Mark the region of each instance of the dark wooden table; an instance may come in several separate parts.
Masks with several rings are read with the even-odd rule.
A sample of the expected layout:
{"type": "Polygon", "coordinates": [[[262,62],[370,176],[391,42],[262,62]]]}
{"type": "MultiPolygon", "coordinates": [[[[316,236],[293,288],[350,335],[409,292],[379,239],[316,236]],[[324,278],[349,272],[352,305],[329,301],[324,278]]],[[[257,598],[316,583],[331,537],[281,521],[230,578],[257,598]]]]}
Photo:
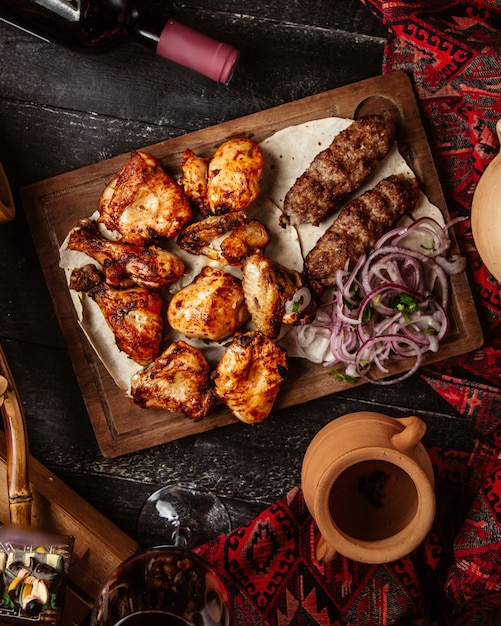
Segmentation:
{"type": "Polygon", "coordinates": [[[164,2],[151,0],[142,4],[237,46],[243,55],[229,88],[158,58],[134,43],[100,56],[85,56],[45,42],[0,21],[0,156],[19,204],[15,221],[0,226],[0,339],[16,381],[27,418],[31,453],[128,534],[133,534],[136,513],[143,499],[156,487],[171,480],[189,482],[218,493],[225,501],[235,526],[245,522],[299,482],[302,457],[312,437],[325,424],[344,413],[367,409],[398,416],[416,414],[428,422],[427,442],[453,446],[472,437],[471,427],[418,376],[388,388],[366,385],[275,413],[259,427],[236,424],[114,459],[104,458],[99,451],[72,367],[19,197],[19,188],[131,150],[380,74],[386,30],[358,0],[317,0],[290,3],[256,0],[205,0],[203,8],[192,0],[166,7],[164,2]]]}

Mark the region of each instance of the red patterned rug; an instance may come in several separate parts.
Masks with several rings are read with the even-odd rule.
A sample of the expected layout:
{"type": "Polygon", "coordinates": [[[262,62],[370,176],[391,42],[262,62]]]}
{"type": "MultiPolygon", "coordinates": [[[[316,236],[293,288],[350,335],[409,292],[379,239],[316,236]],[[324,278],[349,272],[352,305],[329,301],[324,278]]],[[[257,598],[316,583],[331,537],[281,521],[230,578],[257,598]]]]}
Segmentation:
{"type": "Polygon", "coordinates": [[[339,555],[329,564],[320,563],[315,557],[315,548],[319,537],[317,527],[305,506],[301,490],[296,487],[255,519],[231,533],[197,549],[221,573],[233,595],[237,624],[244,626],[282,626],[306,625],[333,626],[446,625],[492,625],[501,623],[501,463],[496,448],[484,446],[471,453],[429,449],[436,476],[437,513],[434,525],[425,542],[408,557],[383,565],[370,565],[356,562],[339,555]]]}
{"type": "MultiPolygon", "coordinates": [[[[406,71],[413,81],[427,135],[451,216],[469,217],[473,195],[479,178],[499,149],[495,126],[501,115],[501,1],[449,1],[435,0],[385,2],[380,0],[363,0],[366,4],[388,28],[389,36],[385,51],[383,73],[398,69],[406,71]]],[[[474,245],[470,220],[466,219],[455,226],[462,250],[468,259],[467,270],[483,327],[485,342],[483,349],[426,369],[421,373],[431,386],[462,414],[471,416],[480,432],[488,433],[497,438],[501,437],[501,315],[500,286],[484,266],[474,245]]]]}
{"type": "Polygon", "coordinates": [[[362,0],[389,29],[382,71],[405,70],[413,81],[430,144],[451,216],[467,217],[455,227],[458,240],[468,260],[469,278],[484,332],[485,344],[481,350],[422,369],[421,376],[463,416],[469,419],[480,435],[472,450],[429,449],[436,476],[437,516],[427,540],[409,557],[384,565],[364,565],[338,555],[329,565],[319,563],[314,556],[319,533],[304,504],[301,491],[297,487],[247,525],[199,549],[218,569],[234,594],[237,625],[288,626],[302,625],[361,626],[419,625],[488,626],[501,625],[501,317],[499,285],[483,265],[473,242],[469,217],[474,188],[487,165],[500,149],[494,126],[501,116],[501,0],[476,0],[454,2],[441,0],[404,1],[362,0]]]}

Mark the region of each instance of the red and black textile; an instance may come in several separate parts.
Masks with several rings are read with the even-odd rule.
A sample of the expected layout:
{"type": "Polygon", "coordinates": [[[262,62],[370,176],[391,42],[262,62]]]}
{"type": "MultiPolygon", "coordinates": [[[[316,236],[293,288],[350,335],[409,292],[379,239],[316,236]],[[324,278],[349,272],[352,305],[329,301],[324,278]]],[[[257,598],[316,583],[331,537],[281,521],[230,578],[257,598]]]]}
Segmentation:
{"type": "Polygon", "coordinates": [[[246,525],[197,549],[216,569],[226,582],[233,597],[237,626],[363,626],[418,625],[423,626],[466,625],[493,626],[501,623],[501,463],[496,448],[484,444],[471,452],[447,451],[437,448],[428,449],[436,475],[437,513],[433,527],[425,542],[409,556],[387,564],[373,565],[360,563],[338,555],[327,565],[316,560],[315,551],[319,537],[318,530],[305,505],[300,488],[296,487],[246,525]]]}
{"type": "Polygon", "coordinates": [[[389,28],[382,71],[404,70],[413,81],[426,131],[451,216],[467,217],[455,226],[457,238],[468,263],[469,278],[486,341],[482,349],[423,369],[420,375],[476,429],[478,436],[471,449],[457,450],[435,447],[428,450],[434,467],[436,483],[437,515],[428,539],[409,557],[384,565],[364,565],[337,555],[331,564],[318,563],[314,555],[319,533],[305,506],[301,491],[297,486],[249,524],[198,549],[222,574],[234,595],[238,626],[293,626],[297,625],[368,626],[412,625],[443,626],[501,626],[501,313],[499,284],[483,265],[474,245],[469,217],[474,190],[481,174],[500,149],[495,127],[501,115],[501,0],[361,0],[389,28]]]}
{"type": "MultiPolygon", "coordinates": [[[[397,69],[406,71],[413,81],[427,135],[451,216],[469,216],[474,192],[478,181],[488,164],[499,151],[499,141],[494,127],[501,116],[501,2],[497,0],[466,0],[461,1],[429,0],[400,1],[362,0],[387,27],[389,34],[383,62],[383,74],[397,69]]],[[[480,432],[491,435],[501,447],[501,320],[500,285],[484,266],[475,247],[471,230],[471,223],[469,218],[455,226],[461,248],[468,260],[467,271],[483,328],[485,343],[482,349],[423,370],[422,374],[432,387],[462,414],[470,416],[480,432]]]]}

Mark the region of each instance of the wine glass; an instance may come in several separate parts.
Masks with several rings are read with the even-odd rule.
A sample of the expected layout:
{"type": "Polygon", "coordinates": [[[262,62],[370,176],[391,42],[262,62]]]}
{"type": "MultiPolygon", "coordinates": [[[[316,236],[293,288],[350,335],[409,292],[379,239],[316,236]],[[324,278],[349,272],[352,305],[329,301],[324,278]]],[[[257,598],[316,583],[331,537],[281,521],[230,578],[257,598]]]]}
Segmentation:
{"type": "Polygon", "coordinates": [[[91,616],[91,626],[177,626],[231,626],[235,623],[230,595],[223,582],[204,559],[197,555],[184,549],[172,546],[163,546],[135,554],[120,565],[103,586],[96,600],[91,616]]]}
{"type": "Polygon", "coordinates": [[[172,484],[158,489],[147,498],[141,507],[137,521],[137,540],[143,550],[122,563],[103,586],[95,603],[91,617],[91,626],[217,626],[232,626],[234,618],[230,594],[217,574],[203,558],[193,553],[190,549],[231,530],[230,517],[222,501],[213,493],[199,490],[186,485],[172,484]]]}
{"type": "Polygon", "coordinates": [[[143,548],[149,548],[163,546],[173,546],[191,549],[222,534],[227,534],[231,529],[231,521],[227,510],[222,501],[214,493],[193,488],[187,485],[171,484],[159,489],[150,495],[143,504],[140,510],[137,521],[137,538],[139,545],[143,548]]]}

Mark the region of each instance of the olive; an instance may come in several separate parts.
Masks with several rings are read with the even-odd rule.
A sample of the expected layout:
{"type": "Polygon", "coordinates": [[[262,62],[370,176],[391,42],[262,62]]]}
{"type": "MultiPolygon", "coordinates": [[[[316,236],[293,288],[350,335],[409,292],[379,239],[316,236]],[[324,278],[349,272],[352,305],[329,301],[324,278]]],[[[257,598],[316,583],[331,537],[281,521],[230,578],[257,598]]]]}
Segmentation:
{"type": "Polygon", "coordinates": [[[34,617],[38,616],[41,612],[43,607],[41,603],[38,600],[34,599],[30,600],[24,608],[26,615],[30,617],[34,617]]]}

